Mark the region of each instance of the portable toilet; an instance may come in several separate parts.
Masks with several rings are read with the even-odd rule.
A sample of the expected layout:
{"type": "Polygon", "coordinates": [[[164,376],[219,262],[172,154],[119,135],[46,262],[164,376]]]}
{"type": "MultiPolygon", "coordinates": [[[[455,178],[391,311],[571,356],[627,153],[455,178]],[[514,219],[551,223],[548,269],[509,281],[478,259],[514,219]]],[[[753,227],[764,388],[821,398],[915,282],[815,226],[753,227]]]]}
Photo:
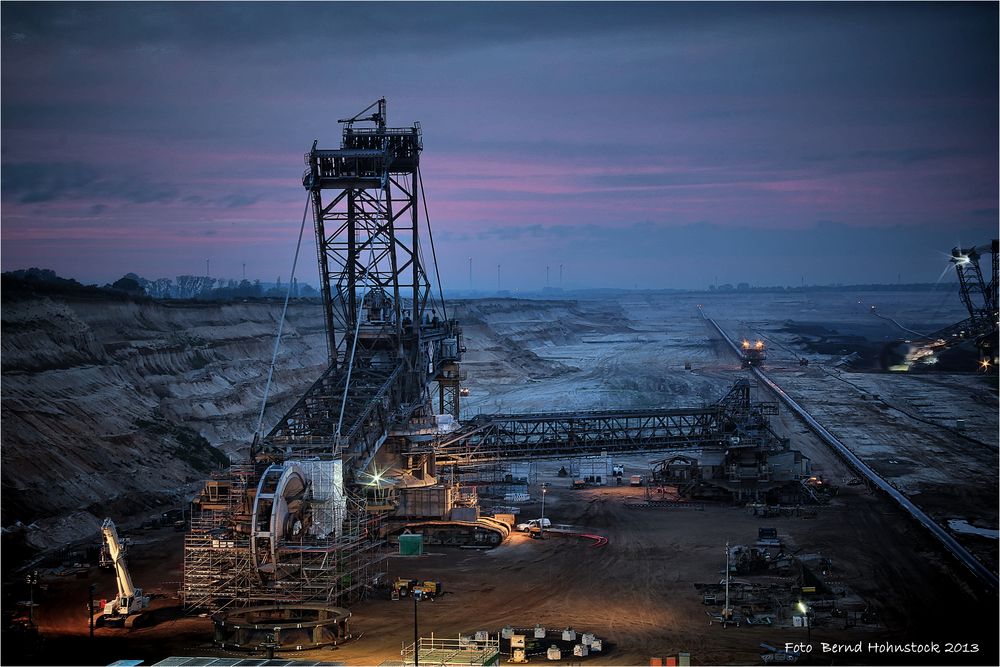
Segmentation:
{"type": "Polygon", "coordinates": [[[691,662],[690,659],[690,654],[687,652],[678,652],[678,667],[690,667],[691,662]]]}
{"type": "MultiPolygon", "coordinates": [[[[489,634],[487,630],[477,630],[475,633],[475,641],[480,642],[484,642],[488,641],[489,634]]],[[[509,638],[506,634],[504,638],[509,638]]],[[[504,631],[505,633],[507,629],[505,627],[504,631]]]]}
{"type": "Polygon", "coordinates": [[[544,639],[547,635],[545,628],[537,624],[534,629],[534,638],[539,639],[544,639]]]}
{"type": "Polygon", "coordinates": [[[514,633],[514,628],[509,625],[503,627],[501,631],[501,637],[504,639],[511,639],[514,633]]]}
{"type": "Polygon", "coordinates": [[[579,657],[586,657],[589,653],[588,647],[582,644],[575,644],[573,650],[574,656],[579,657]]]}
{"type": "Polygon", "coordinates": [[[399,543],[399,556],[419,556],[423,554],[423,537],[422,533],[405,533],[400,535],[398,539],[399,543]]]}
{"type": "Polygon", "coordinates": [[[565,628],[562,633],[562,641],[576,641],[576,631],[570,628],[565,628]]]}
{"type": "Polygon", "coordinates": [[[553,661],[557,661],[561,660],[561,650],[558,646],[553,644],[547,650],[546,656],[548,660],[553,661]]]}
{"type": "Polygon", "coordinates": [[[590,648],[591,652],[602,652],[602,639],[594,638],[591,643],[590,648]]]}
{"type": "Polygon", "coordinates": [[[584,633],[581,637],[581,643],[584,645],[589,647],[592,643],[594,639],[594,633],[584,633]]]}

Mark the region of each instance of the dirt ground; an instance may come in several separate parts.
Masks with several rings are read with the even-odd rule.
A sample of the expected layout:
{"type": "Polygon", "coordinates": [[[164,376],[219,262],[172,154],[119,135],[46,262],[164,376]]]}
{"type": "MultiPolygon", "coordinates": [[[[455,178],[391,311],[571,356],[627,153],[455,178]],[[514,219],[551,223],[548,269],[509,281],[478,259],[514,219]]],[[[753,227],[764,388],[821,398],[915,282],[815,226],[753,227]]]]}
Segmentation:
{"type": "MultiPolygon", "coordinates": [[[[608,538],[608,545],[596,549],[588,539],[550,534],[544,541],[517,534],[491,552],[432,547],[424,557],[388,559],[388,575],[441,580],[446,593],[434,602],[419,603],[420,635],[452,636],[485,628],[495,633],[502,626],[564,628],[593,632],[605,641],[607,651],[586,661],[592,664],[626,665],[649,664],[649,657],[691,652],[693,664],[758,664],[760,643],[806,642],[806,629],[789,627],[788,617],[767,628],[710,626],[705,606],[693,583],[718,581],[724,569],[724,542],[753,543],[759,526],[775,526],[783,540],[802,552],[817,553],[833,561],[832,583],[845,586],[879,610],[880,625],[845,629],[839,620],[813,627],[814,664],[997,664],[996,598],[969,585],[948,560],[888,504],[858,487],[849,487],[815,517],[756,518],[742,508],[705,504],[702,509],[631,509],[626,504],[643,499],[642,489],[612,486],[571,491],[566,480],[556,476],[560,462],[545,462],[538,465],[538,479],[552,484],[546,499],[546,517],[608,538]],[[978,653],[906,655],[820,655],[822,644],[859,642],[964,642],[979,645],[978,653]]],[[[156,600],[160,624],[139,630],[99,629],[93,642],[88,639],[84,607],[89,579],[49,577],[47,591],[40,593],[37,617],[44,639],[38,650],[27,652],[24,641],[3,641],[3,664],[106,664],[121,658],[144,658],[148,663],[172,655],[239,655],[211,648],[211,622],[206,618],[180,616],[169,594],[180,576],[181,533],[160,531],[133,547],[135,581],[168,596],[156,600]]],[[[413,607],[409,600],[372,599],[354,606],[351,627],[357,639],[336,648],[297,653],[290,657],[368,665],[398,658],[401,646],[412,641],[413,607]]],[[[100,592],[113,590],[110,573],[94,569],[100,592]]],[[[526,517],[540,510],[535,503],[521,509],[526,517]]],[[[643,461],[635,460],[625,473],[642,470],[643,461]]],[[[817,459],[832,474],[837,463],[821,461],[817,459]]]]}

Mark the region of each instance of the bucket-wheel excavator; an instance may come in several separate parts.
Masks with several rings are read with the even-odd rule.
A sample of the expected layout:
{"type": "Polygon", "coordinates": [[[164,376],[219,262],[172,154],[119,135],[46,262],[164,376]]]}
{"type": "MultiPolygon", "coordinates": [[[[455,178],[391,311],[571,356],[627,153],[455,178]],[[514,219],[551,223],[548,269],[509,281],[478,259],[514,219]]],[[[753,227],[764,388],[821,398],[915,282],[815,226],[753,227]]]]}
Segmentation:
{"type": "Polygon", "coordinates": [[[941,352],[972,342],[978,352],[978,371],[994,374],[997,372],[1000,341],[998,334],[998,320],[1000,316],[998,299],[998,239],[988,243],[966,248],[956,247],[950,252],[949,261],[954,268],[958,279],[959,296],[968,313],[968,317],[927,335],[920,334],[916,337],[903,343],[898,342],[888,345],[883,352],[883,364],[890,370],[907,370],[914,366],[936,363],[941,352]],[[980,262],[984,258],[990,258],[989,280],[985,274],[980,262]]]}
{"type": "Polygon", "coordinates": [[[439,283],[433,290],[430,278],[438,273],[419,165],[423,145],[421,127],[388,127],[384,97],[354,116],[343,120],[340,147],[323,149],[316,141],[305,155],[303,230],[310,210],[315,234],[329,366],[265,435],[260,423],[248,459],[208,482],[194,503],[190,530],[185,540],[183,599],[187,608],[316,603],[347,606],[372,591],[384,575],[391,535],[402,530],[421,531],[424,543],[482,547],[499,544],[509,536],[513,515],[479,516],[478,493],[465,490],[478,467],[513,461],[582,457],[708,447],[734,452],[730,458],[765,471],[767,456],[786,454],[788,447],[753,422],[749,386],[744,381],[718,404],[694,408],[628,409],[483,416],[461,422],[463,328],[450,312],[439,283]]]}

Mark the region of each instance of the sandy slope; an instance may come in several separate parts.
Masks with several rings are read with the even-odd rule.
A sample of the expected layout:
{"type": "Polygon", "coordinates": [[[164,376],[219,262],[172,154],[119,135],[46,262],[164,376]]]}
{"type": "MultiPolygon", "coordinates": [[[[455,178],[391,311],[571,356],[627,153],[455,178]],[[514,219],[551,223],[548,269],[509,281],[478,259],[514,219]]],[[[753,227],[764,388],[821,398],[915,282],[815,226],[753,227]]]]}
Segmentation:
{"type": "MultiPolygon", "coordinates": [[[[4,302],[2,350],[3,377],[2,434],[3,525],[36,522],[38,529],[28,531],[28,542],[40,548],[60,544],[93,532],[102,516],[122,516],[186,497],[190,487],[229,458],[209,444],[231,450],[247,441],[255,425],[281,304],[269,303],[185,304],[37,297],[4,302]]],[[[270,424],[322,370],[326,361],[321,318],[315,304],[292,305],[266,421],[270,424]]]]}

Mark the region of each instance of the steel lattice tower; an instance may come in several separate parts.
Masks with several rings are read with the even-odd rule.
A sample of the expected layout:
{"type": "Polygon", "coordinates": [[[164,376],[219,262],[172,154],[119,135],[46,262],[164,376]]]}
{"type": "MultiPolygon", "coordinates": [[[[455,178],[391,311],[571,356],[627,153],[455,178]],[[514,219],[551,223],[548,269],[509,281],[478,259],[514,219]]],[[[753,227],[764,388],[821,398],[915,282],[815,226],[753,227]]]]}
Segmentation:
{"type": "Polygon", "coordinates": [[[950,261],[955,267],[959,283],[959,291],[960,297],[969,314],[969,318],[950,328],[960,328],[962,337],[974,339],[987,369],[994,368],[997,351],[998,309],[998,240],[993,240],[988,244],[964,249],[956,247],[952,251],[950,261]],[[986,281],[980,265],[980,259],[985,256],[991,257],[991,268],[990,281],[986,281]]]}
{"type": "Polygon", "coordinates": [[[419,123],[407,128],[386,128],[386,103],[384,97],[353,118],[339,121],[344,124],[341,148],[333,151],[314,148],[305,156],[308,167],[302,182],[311,193],[331,365],[344,364],[360,319],[367,325],[381,324],[379,332],[366,331],[365,339],[401,344],[405,322],[423,322],[431,289],[421,256],[419,237],[418,167],[422,143],[419,123]],[[374,121],[374,128],[356,128],[354,122],[374,121]],[[371,116],[361,117],[375,106],[377,110],[371,116]]]}
{"type": "Polygon", "coordinates": [[[311,198],[329,355],[329,369],[269,434],[266,441],[286,449],[336,453],[351,458],[351,468],[362,471],[371,462],[391,428],[405,423],[412,415],[430,413],[429,384],[438,381],[440,410],[459,416],[459,359],[462,347],[460,326],[446,316],[444,303],[434,300],[421,242],[421,187],[419,164],[422,140],[419,122],[403,128],[387,128],[384,97],[353,117],[344,120],[340,149],[321,149],[315,142],[305,157],[303,184],[311,198]]]}

